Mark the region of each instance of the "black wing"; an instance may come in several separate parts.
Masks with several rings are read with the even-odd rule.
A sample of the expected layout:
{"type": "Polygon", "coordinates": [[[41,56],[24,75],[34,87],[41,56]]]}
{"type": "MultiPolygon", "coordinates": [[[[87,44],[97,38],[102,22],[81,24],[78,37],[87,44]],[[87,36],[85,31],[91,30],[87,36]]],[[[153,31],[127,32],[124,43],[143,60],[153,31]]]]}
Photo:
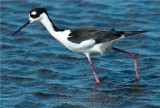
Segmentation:
{"type": "Polygon", "coordinates": [[[120,38],[124,33],[119,31],[115,31],[114,29],[110,30],[92,29],[94,28],[82,28],[78,29],[71,29],[71,33],[69,35],[68,40],[75,43],[81,43],[81,42],[86,40],[93,39],[97,42],[95,43],[100,43],[109,41],[120,38]]]}

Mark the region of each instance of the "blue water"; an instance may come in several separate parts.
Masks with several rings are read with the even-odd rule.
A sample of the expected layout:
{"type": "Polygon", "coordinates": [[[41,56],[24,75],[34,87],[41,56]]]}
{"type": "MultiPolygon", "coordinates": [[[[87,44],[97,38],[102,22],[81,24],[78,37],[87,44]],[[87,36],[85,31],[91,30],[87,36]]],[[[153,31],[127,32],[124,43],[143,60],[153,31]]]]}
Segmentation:
{"type": "Polygon", "coordinates": [[[30,0],[1,0],[1,5],[0,13],[1,17],[0,24],[1,35],[0,36],[1,40],[0,44],[1,52],[1,66],[0,64],[1,72],[0,83],[1,87],[0,100],[2,108],[76,108],[90,108],[88,107],[97,108],[115,108],[119,107],[130,108],[153,108],[160,107],[160,11],[159,0],[109,0],[30,0]],[[61,28],[69,28],[92,27],[106,29],[116,28],[118,30],[146,30],[151,32],[149,32],[126,38],[115,45],[115,47],[134,52],[139,54],[138,59],[140,79],[139,82],[135,81],[135,73],[132,59],[124,54],[115,51],[111,51],[103,55],[97,55],[93,56],[94,64],[101,81],[101,85],[96,85],[94,79],[91,69],[85,56],[76,54],[68,50],[53,38],[43,26],[39,23],[34,23],[29,25],[16,35],[11,37],[12,33],[25,23],[28,19],[28,13],[31,9],[42,6],[46,8],[51,18],[56,25],[61,28]]]}

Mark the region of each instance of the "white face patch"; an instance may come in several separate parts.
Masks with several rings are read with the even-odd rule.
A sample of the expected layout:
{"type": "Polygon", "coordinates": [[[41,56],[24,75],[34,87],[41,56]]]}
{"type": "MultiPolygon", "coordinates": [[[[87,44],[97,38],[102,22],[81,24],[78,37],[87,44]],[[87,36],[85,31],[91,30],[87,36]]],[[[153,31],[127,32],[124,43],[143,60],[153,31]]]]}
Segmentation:
{"type": "Polygon", "coordinates": [[[32,15],[36,15],[36,11],[34,11],[30,14],[32,15]]]}

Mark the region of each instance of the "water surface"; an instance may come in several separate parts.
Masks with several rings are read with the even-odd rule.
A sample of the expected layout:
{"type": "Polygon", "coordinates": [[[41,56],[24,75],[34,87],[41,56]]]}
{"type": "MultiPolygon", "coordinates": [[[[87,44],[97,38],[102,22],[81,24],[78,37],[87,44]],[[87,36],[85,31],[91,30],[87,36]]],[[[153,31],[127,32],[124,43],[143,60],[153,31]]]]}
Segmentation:
{"type": "Polygon", "coordinates": [[[99,1],[95,0],[42,0],[1,0],[1,13],[0,11],[1,18],[0,22],[1,36],[0,34],[1,41],[0,45],[1,51],[1,76],[0,80],[1,86],[1,97],[0,99],[2,108],[49,108],[55,107],[56,108],[90,108],[88,107],[97,108],[107,108],[105,107],[113,108],[118,107],[143,108],[160,107],[160,28],[159,24],[160,20],[160,9],[158,0],[145,0],[141,1],[137,0],[115,0],[117,1],[103,0],[99,1]],[[87,60],[85,56],[76,54],[68,50],[53,38],[43,26],[39,23],[34,23],[29,25],[14,37],[10,35],[28,20],[28,13],[31,9],[42,6],[46,8],[51,18],[56,25],[61,28],[71,28],[90,27],[106,29],[116,28],[118,30],[146,30],[150,32],[123,39],[115,47],[134,52],[139,54],[138,58],[140,81],[138,82],[135,81],[135,73],[132,59],[121,53],[115,51],[111,51],[103,55],[99,55],[93,56],[94,64],[101,81],[100,85],[95,84],[93,75],[87,60]]]}

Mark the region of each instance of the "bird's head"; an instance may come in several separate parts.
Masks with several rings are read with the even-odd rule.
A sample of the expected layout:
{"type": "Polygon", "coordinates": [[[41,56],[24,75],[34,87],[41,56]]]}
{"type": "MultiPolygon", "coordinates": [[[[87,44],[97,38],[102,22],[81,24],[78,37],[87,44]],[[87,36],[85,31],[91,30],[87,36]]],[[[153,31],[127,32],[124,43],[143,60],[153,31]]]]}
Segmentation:
{"type": "Polygon", "coordinates": [[[29,20],[20,28],[11,35],[15,35],[17,33],[23,28],[29,24],[36,21],[41,21],[43,19],[44,15],[47,15],[47,12],[45,8],[34,8],[36,9],[32,9],[29,13],[29,20]]]}
{"type": "Polygon", "coordinates": [[[32,9],[29,13],[29,19],[30,23],[36,21],[40,21],[43,17],[44,14],[47,14],[47,12],[45,8],[34,8],[36,9],[32,9]]]}

